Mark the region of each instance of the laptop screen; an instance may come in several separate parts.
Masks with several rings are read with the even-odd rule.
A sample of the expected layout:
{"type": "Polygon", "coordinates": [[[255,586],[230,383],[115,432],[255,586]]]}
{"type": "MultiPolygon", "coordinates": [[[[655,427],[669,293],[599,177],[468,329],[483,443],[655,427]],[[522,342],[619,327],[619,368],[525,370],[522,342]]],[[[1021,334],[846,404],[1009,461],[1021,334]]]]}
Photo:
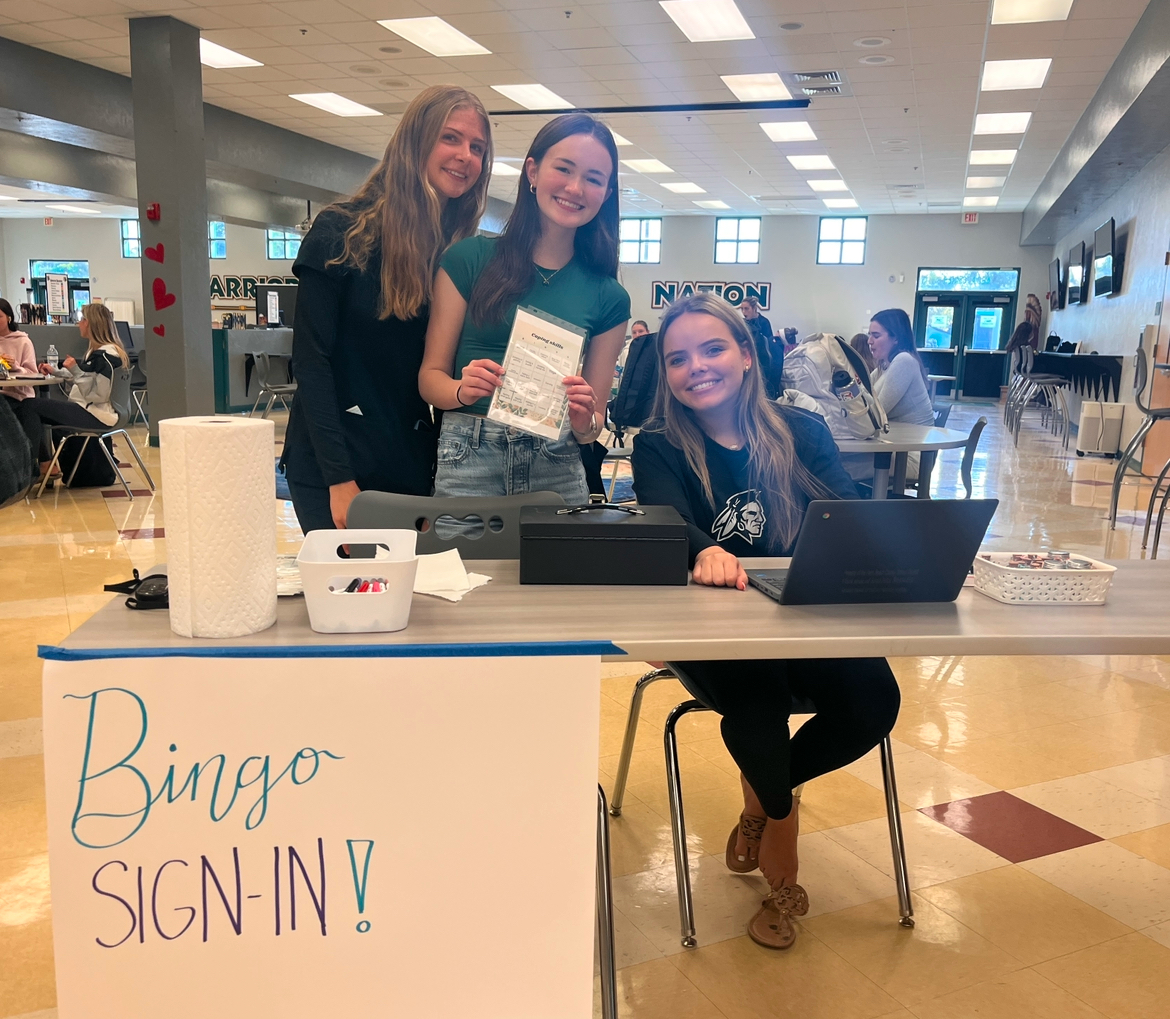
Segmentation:
{"type": "Polygon", "coordinates": [[[120,341],[125,350],[130,351],[134,349],[134,343],[129,323],[125,321],[115,321],[115,327],[120,341]]]}

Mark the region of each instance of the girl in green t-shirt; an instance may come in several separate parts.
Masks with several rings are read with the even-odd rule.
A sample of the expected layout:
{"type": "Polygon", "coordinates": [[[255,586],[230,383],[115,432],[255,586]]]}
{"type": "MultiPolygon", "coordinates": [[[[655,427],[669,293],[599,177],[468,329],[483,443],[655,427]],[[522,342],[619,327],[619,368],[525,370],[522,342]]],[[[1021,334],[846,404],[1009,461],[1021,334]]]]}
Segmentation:
{"type": "Polygon", "coordinates": [[[436,278],[419,384],[421,396],[445,413],[439,439],[436,496],[489,496],[544,490],[559,492],[569,503],[585,503],[589,496],[578,446],[593,444],[602,430],[614,366],[623,345],[630,308],[629,296],[617,281],[618,241],[617,152],[610,129],[590,115],[579,113],[557,117],[538,132],[526,158],[514,209],[500,238],[474,237],[453,245],[443,257],[436,278]],[[483,416],[503,374],[502,365],[517,306],[536,308],[587,331],[586,353],[581,374],[565,378],[572,435],[552,441],[489,421],[483,416]]]}

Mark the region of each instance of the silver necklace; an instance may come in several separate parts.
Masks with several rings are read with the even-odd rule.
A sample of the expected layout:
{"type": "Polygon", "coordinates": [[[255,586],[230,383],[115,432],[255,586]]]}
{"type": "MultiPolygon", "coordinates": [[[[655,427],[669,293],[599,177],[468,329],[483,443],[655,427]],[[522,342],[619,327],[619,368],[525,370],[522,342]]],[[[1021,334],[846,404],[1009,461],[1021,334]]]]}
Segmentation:
{"type": "Polygon", "coordinates": [[[540,276],[544,285],[549,286],[551,282],[564,267],[564,266],[552,272],[551,275],[546,276],[544,271],[540,266],[536,266],[534,262],[536,270],[540,276]]]}

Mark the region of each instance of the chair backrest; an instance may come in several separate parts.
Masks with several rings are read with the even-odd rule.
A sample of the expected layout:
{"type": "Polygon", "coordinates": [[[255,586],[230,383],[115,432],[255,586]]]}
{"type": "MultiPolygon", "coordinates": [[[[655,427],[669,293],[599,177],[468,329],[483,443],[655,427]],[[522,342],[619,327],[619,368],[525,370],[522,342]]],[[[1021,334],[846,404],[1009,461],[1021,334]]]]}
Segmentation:
{"type": "Polygon", "coordinates": [[[565,505],[564,499],[554,492],[536,492],[500,497],[424,497],[369,491],[360,493],[351,503],[347,517],[347,526],[351,528],[390,528],[413,529],[418,534],[417,547],[418,554],[430,554],[456,548],[464,559],[518,559],[520,555],[519,517],[522,506],[565,505]],[[470,516],[478,521],[467,521],[470,516]]]}
{"type": "Polygon", "coordinates": [[[131,414],[131,380],[133,371],[131,367],[115,369],[112,373],[110,402],[118,415],[118,427],[124,427],[129,421],[131,414]]]}
{"type": "Polygon", "coordinates": [[[960,471],[967,498],[971,498],[973,492],[972,469],[975,454],[981,434],[987,423],[987,417],[980,417],[971,429],[964,450],[960,471]]]}
{"type": "Polygon", "coordinates": [[[1033,372],[1035,355],[1034,350],[1030,344],[1026,344],[1018,348],[1020,357],[1019,368],[1020,373],[1024,375],[1029,375],[1033,372]]]}
{"type": "Polygon", "coordinates": [[[1150,407],[1143,402],[1143,394],[1147,386],[1149,378],[1147,357],[1144,347],[1139,343],[1136,353],[1135,362],[1134,392],[1135,404],[1142,413],[1146,415],[1150,414],[1150,407]]]}
{"type": "Polygon", "coordinates": [[[934,410],[934,423],[935,427],[945,427],[953,405],[946,404],[939,407],[934,410]]]}
{"type": "Polygon", "coordinates": [[[271,363],[269,354],[265,352],[254,352],[253,355],[258,383],[262,389],[266,388],[270,382],[271,363]]]}
{"type": "Polygon", "coordinates": [[[145,381],[147,378],[147,351],[143,349],[138,352],[137,363],[137,369],[145,381]]]}

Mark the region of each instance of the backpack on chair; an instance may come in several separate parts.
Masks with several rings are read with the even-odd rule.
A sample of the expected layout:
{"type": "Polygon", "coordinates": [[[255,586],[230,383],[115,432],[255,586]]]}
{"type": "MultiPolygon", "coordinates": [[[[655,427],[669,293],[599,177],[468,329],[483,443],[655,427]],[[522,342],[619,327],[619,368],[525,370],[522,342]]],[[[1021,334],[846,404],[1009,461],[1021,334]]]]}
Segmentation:
{"type": "Polygon", "coordinates": [[[874,395],[868,370],[863,360],[840,336],[817,332],[803,339],[795,349],[789,352],[784,362],[783,383],[785,390],[795,390],[812,398],[835,439],[864,439],[888,432],[888,420],[885,412],[874,395]]]}
{"type": "Polygon", "coordinates": [[[656,353],[657,332],[638,337],[631,341],[617,395],[610,404],[608,415],[619,441],[624,443],[624,431],[628,428],[640,428],[650,415],[658,383],[658,367],[656,353]]]}

